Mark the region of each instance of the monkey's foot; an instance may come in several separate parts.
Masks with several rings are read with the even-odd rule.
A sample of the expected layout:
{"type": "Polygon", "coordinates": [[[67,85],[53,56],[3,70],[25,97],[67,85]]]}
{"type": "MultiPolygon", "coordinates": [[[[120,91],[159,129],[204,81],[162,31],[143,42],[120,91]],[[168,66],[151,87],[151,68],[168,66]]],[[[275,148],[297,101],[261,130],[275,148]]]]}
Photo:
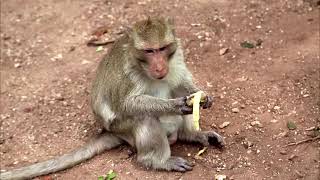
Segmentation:
{"type": "Polygon", "coordinates": [[[192,166],[194,166],[186,160],[180,157],[177,157],[173,156],[169,158],[166,163],[167,168],[166,169],[170,171],[174,171],[183,172],[192,170],[192,166]]]}
{"type": "Polygon", "coordinates": [[[214,131],[203,131],[205,132],[200,132],[201,134],[201,138],[199,138],[200,141],[199,142],[204,146],[212,145],[220,148],[223,148],[225,145],[226,144],[223,137],[214,131]]]}

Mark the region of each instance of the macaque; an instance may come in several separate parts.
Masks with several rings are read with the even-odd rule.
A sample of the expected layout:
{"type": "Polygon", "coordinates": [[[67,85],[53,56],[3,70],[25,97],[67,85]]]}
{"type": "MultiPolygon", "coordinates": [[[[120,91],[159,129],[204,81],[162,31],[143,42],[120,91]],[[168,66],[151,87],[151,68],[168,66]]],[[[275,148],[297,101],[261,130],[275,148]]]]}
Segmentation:
{"type": "MultiPolygon", "coordinates": [[[[81,148],[70,153],[50,160],[7,172],[1,173],[0,179],[24,179],[51,173],[71,167],[92,157],[97,154],[109,149],[114,148],[126,142],[135,148],[137,152],[137,161],[145,167],[160,170],[185,172],[191,170],[193,165],[182,157],[171,156],[170,145],[178,140],[199,143],[204,146],[213,145],[223,147],[225,143],[223,137],[213,131],[196,131],[193,126],[192,109],[185,101],[190,100],[190,95],[200,90],[193,83],[191,74],[187,68],[184,59],[183,52],[180,40],[176,36],[172,19],[162,18],[149,18],[135,23],[127,33],[117,40],[109,52],[99,64],[92,90],[91,103],[95,118],[102,123],[105,130],[99,137],[81,148]]],[[[205,101],[200,106],[205,109],[211,107],[213,98],[206,94],[205,101]]]]}

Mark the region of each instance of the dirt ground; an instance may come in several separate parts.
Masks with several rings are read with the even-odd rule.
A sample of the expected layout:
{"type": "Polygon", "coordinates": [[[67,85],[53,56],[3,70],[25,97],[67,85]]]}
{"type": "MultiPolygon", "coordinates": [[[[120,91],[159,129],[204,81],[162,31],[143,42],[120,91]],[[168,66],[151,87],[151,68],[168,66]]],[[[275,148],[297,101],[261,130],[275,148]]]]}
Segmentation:
{"type": "Polygon", "coordinates": [[[124,146],[108,151],[72,168],[40,179],[95,179],[112,169],[117,173],[117,179],[213,179],[216,174],[225,174],[231,179],[249,180],[272,179],[301,179],[314,180],[319,179],[320,159],[320,141],[316,140],[292,146],[283,147],[288,144],[317,136],[317,131],[312,129],[320,127],[320,59],[319,28],[320,20],[319,7],[320,2],[316,0],[249,0],[228,1],[224,0],[175,0],[171,1],[131,0],[122,1],[114,0],[50,0],[44,1],[2,0],[1,5],[1,93],[0,120],[1,128],[0,141],[1,171],[7,170],[45,160],[66,153],[82,145],[98,133],[100,126],[95,123],[89,106],[89,97],[91,84],[98,62],[111,46],[104,46],[102,51],[97,52],[95,48],[86,46],[87,41],[94,30],[102,26],[108,27],[108,31],[104,38],[113,39],[134,22],[149,16],[170,16],[175,18],[177,35],[182,38],[187,63],[194,76],[196,84],[215,97],[215,104],[211,109],[202,111],[201,126],[203,130],[215,129],[226,138],[227,145],[224,151],[211,147],[202,155],[203,159],[195,159],[194,156],[202,147],[180,143],[172,146],[172,154],[182,156],[195,163],[194,170],[186,173],[150,171],[146,170],[135,162],[135,155],[129,156],[129,146],[124,146]],[[239,44],[245,41],[255,44],[255,48],[244,48],[239,44]],[[293,122],[297,127],[293,130],[288,130],[287,122],[293,122]],[[230,122],[228,126],[219,128],[224,122],[230,122]],[[227,54],[222,55],[223,48],[228,48],[227,54]]]}

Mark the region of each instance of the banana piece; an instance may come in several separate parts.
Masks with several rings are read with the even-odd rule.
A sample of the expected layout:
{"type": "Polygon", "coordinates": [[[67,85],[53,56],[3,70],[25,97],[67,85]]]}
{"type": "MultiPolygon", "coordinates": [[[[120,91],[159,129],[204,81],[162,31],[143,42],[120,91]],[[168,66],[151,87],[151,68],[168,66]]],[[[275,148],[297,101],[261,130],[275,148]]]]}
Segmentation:
{"type": "Polygon", "coordinates": [[[200,117],[200,103],[203,92],[201,91],[199,91],[193,94],[193,96],[192,101],[191,99],[193,106],[193,118],[194,126],[195,130],[199,131],[200,129],[199,121],[200,117]]]}

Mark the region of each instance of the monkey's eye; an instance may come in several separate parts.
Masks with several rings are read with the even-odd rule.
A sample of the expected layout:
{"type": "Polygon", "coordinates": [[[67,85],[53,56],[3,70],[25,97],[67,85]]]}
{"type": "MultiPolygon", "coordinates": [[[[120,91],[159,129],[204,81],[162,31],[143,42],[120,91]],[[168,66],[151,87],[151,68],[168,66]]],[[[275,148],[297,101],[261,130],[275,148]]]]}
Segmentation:
{"type": "Polygon", "coordinates": [[[148,62],[144,59],[140,58],[138,59],[140,63],[141,61],[141,63],[146,64],[148,62]]]}
{"type": "Polygon", "coordinates": [[[163,51],[167,48],[167,46],[163,46],[165,47],[162,47],[158,50],[163,51]]]}
{"type": "Polygon", "coordinates": [[[151,49],[147,49],[143,51],[146,53],[153,53],[153,50],[151,49]]]}

